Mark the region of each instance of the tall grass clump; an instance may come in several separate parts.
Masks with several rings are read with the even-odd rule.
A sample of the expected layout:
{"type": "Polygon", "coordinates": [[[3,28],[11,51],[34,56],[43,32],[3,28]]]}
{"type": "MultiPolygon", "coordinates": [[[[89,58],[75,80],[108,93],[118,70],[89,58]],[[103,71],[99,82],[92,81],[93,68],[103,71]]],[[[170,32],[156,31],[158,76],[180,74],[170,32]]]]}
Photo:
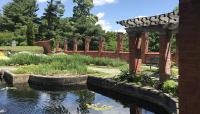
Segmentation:
{"type": "Polygon", "coordinates": [[[77,62],[88,65],[92,64],[95,65],[100,66],[104,66],[119,67],[127,65],[127,63],[126,62],[119,59],[101,58],[97,57],[95,58],[88,56],[80,55],[74,54],[76,55],[57,54],[50,55],[46,56],[48,55],[37,54],[33,54],[29,52],[21,52],[16,54],[15,54],[8,59],[8,60],[1,63],[2,65],[6,64],[7,65],[27,65],[36,64],[34,65],[41,64],[48,64],[53,62],[68,63],[72,63],[77,62]]]}
{"type": "Polygon", "coordinates": [[[15,54],[8,60],[6,64],[10,65],[11,64],[17,65],[15,64],[23,65],[28,64],[26,65],[35,64],[43,63],[44,59],[45,61],[45,56],[43,55],[38,55],[26,52],[26,54],[24,51],[23,53],[19,53],[15,54]]]}
{"type": "Polygon", "coordinates": [[[63,74],[86,74],[87,72],[87,66],[78,62],[68,63],[70,64],[66,63],[57,62],[53,62],[49,64],[43,64],[35,65],[25,66],[20,68],[15,71],[15,73],[21,74],[28,73],[35,74],[46,75],[63,74]]]}

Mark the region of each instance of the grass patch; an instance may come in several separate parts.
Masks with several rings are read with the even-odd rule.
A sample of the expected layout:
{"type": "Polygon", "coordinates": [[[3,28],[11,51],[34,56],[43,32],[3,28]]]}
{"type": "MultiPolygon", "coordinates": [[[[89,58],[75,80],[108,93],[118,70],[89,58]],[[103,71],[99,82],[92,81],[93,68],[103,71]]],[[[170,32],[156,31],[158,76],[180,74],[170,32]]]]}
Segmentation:
{"type": "Polygon", "coordinates": [[[20,68],[19,68],[15,71],[14,72],[18,74],[23,74],[27,73],[36,74],[47,75],[66,74],[89,74],[104,77],[110,76],[111,74],[95,71],[88,71],[87,66],[87,65],[104,66],[109,67],[107,68],[114,67],[118,67],[127,66],[127,63],[118,59],[100,58],[93,58],[89,56],[77,55],[56,54],[51,55],[35,54],[28,52],[19,52],[21,53],[17,53],[11,56],[8,60],[0,61],[0,65],[5,66],[20,66],[20,68]]]}
{"type": "Polygon", "coordinates": [[[16,53],[19,52],[26,51],[39,54],[43,53],[43,48],[38,46],[14,46],[16,47],[8,46],[0,46],[0,49],[7,50],[9,50],[16,53]]]}
{"type": "Polygon", "coordinates": [[[36,64],[34,65],[41,64],[46,64],[57,61],[57,62],[66,63],[70,63],[78,61],[79,62],[88,65],[93,64],[99,66],[107,66],[116,67],[127,66],[127,63],[118,59],[100,58],[93,58],[89,56],[79,55],[71,55],[61,54],[47,55],[49,56],[44,55],[28,53],[18,53],[11,56],[9,60],[4,61],[6,65],[25,65],[36,64]]]}
{"type": "Polygon", "coordinates": [[[31,73],[32,74],[49,75],[66,74],[85,74],[87,73],[87,69],[86,65],[82,64],[78,62],[69,63],[53,62],[49,64],[45,64],[33,65],[25,66],[21,67],[15,71],[14,72],[14,73],[21,74],[31,73]]]}

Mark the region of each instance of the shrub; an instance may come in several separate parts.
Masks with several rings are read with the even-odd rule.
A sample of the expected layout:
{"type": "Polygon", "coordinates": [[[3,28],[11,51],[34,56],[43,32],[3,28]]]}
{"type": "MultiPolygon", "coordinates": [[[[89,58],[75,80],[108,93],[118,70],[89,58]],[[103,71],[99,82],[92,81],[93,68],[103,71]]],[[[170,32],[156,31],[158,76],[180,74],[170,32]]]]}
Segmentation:
{"type": "Polygon", "coordinates": [[[116,79],[114,80],[121,81],[132,82],[133,80],[133,73],[130,73],[129,70],[122,70],[120,74],[113,78],[116,79]]]}
{"type": "Polygon", "coordinates": [[[168,80],[166,81],[165,81],[162,87],[162,90],[165,92],[175,96],[177,95],[177,91],[178,83],[176,81],[172,80],[168,80]]]}

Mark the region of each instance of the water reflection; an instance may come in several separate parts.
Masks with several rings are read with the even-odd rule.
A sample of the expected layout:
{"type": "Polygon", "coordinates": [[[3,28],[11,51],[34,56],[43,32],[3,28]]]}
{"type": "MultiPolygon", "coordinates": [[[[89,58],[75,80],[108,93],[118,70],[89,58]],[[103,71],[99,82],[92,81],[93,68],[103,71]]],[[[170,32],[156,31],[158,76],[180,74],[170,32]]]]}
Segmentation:
{"type": "Polygon", "coordinates": [[[77,113],[80,114],[78,113],[84,114],[89,113],[89,111],[87,107],[87,104],[92,104],[95,99],[95,93],[91,92],[87,90],[84,90],[80,91],[76,92],[78,91],[74,92],[73,92],[77,97],[78,95],[78,99],[76,100],[79,105],[79,107],[77,107],[77,113]]]}
{"type": "Polygon", "coordinates": [[[49,97],[48,104],[45,108],[44,106],[45,112],[45,113],[50,114],[56,114],[54,113],[62,114],[66,114],[70,113],[68,110],[62,103],[65,99],[67,97],[67,93],[57,93],[52,92],[48,93],[49,97]]]}
{"type": "MultiPolygon", "coordinates": [[[[37,90],[31,88],[27,85],[17,85],[15,89],[0,90],[0,111],[7,111],[4,113],[9,114],[23,114],[21,113],[28,114],[155,114],[142,108],[136,104],[134,102],[125,100],[115,99],[115,96],[119,96],[116,93],[113,98],[113,96],[106,97],[98,93],[89,90],[84,88],[81,88],[84,90],[78,90],[76,87],[75,91],[72,89],[68,88],[65,90],[59,91],[41,90],[43,89],[37,90]],[[97,103],[108,106],[112,106],[112,108],[108,110],[99,110],[99,111],[91,109],[87,107],[87,104],[99,104],[97,103]]],[[[0,84],[0,89],[5,87],[3,87],[4,86],[0,84]]],[[[165,113],[160,113],[163,114],[165,113]]]]}

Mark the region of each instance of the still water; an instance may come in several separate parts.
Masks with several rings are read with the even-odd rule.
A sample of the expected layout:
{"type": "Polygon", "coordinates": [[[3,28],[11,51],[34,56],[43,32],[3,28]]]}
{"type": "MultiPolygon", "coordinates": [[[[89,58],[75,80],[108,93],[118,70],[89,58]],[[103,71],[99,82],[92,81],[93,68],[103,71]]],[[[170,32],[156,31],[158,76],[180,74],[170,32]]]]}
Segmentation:
{"type": "MultiPolygon", "coordinates": [[[[113,95],[108,95],[106,96],[101,93],[95,92],[94,90],[83,88],[80,89],[80,87],[76,88],[68,88],[68,90],[57,91],[43,90],[33,89],[33,87],[29,87],[29,85],[19,85],[10,88],[5,86],[5,84],[0,83],[0,114],[156,114],[161,113],[159,114],[164,114],[164,112],[159,112],[153,113],[154,109],[155,108],[147,108],[149,109],[142,108],[136,104],[129,100],[124,100],[117,99],[116,100],[117,96],[116,94],[115,98],[110,97],[113,95]],[[89,107],[90,104],[90,107],[93,103],[93,106],[102,107],[107,107],[107,109],[101,109],[99,110],[89,107]],[[151,111],[147,111],[149,110],[153,110],[151,111]]],[[[147,107],[152,107],[148,105],[147,107]]]]}

